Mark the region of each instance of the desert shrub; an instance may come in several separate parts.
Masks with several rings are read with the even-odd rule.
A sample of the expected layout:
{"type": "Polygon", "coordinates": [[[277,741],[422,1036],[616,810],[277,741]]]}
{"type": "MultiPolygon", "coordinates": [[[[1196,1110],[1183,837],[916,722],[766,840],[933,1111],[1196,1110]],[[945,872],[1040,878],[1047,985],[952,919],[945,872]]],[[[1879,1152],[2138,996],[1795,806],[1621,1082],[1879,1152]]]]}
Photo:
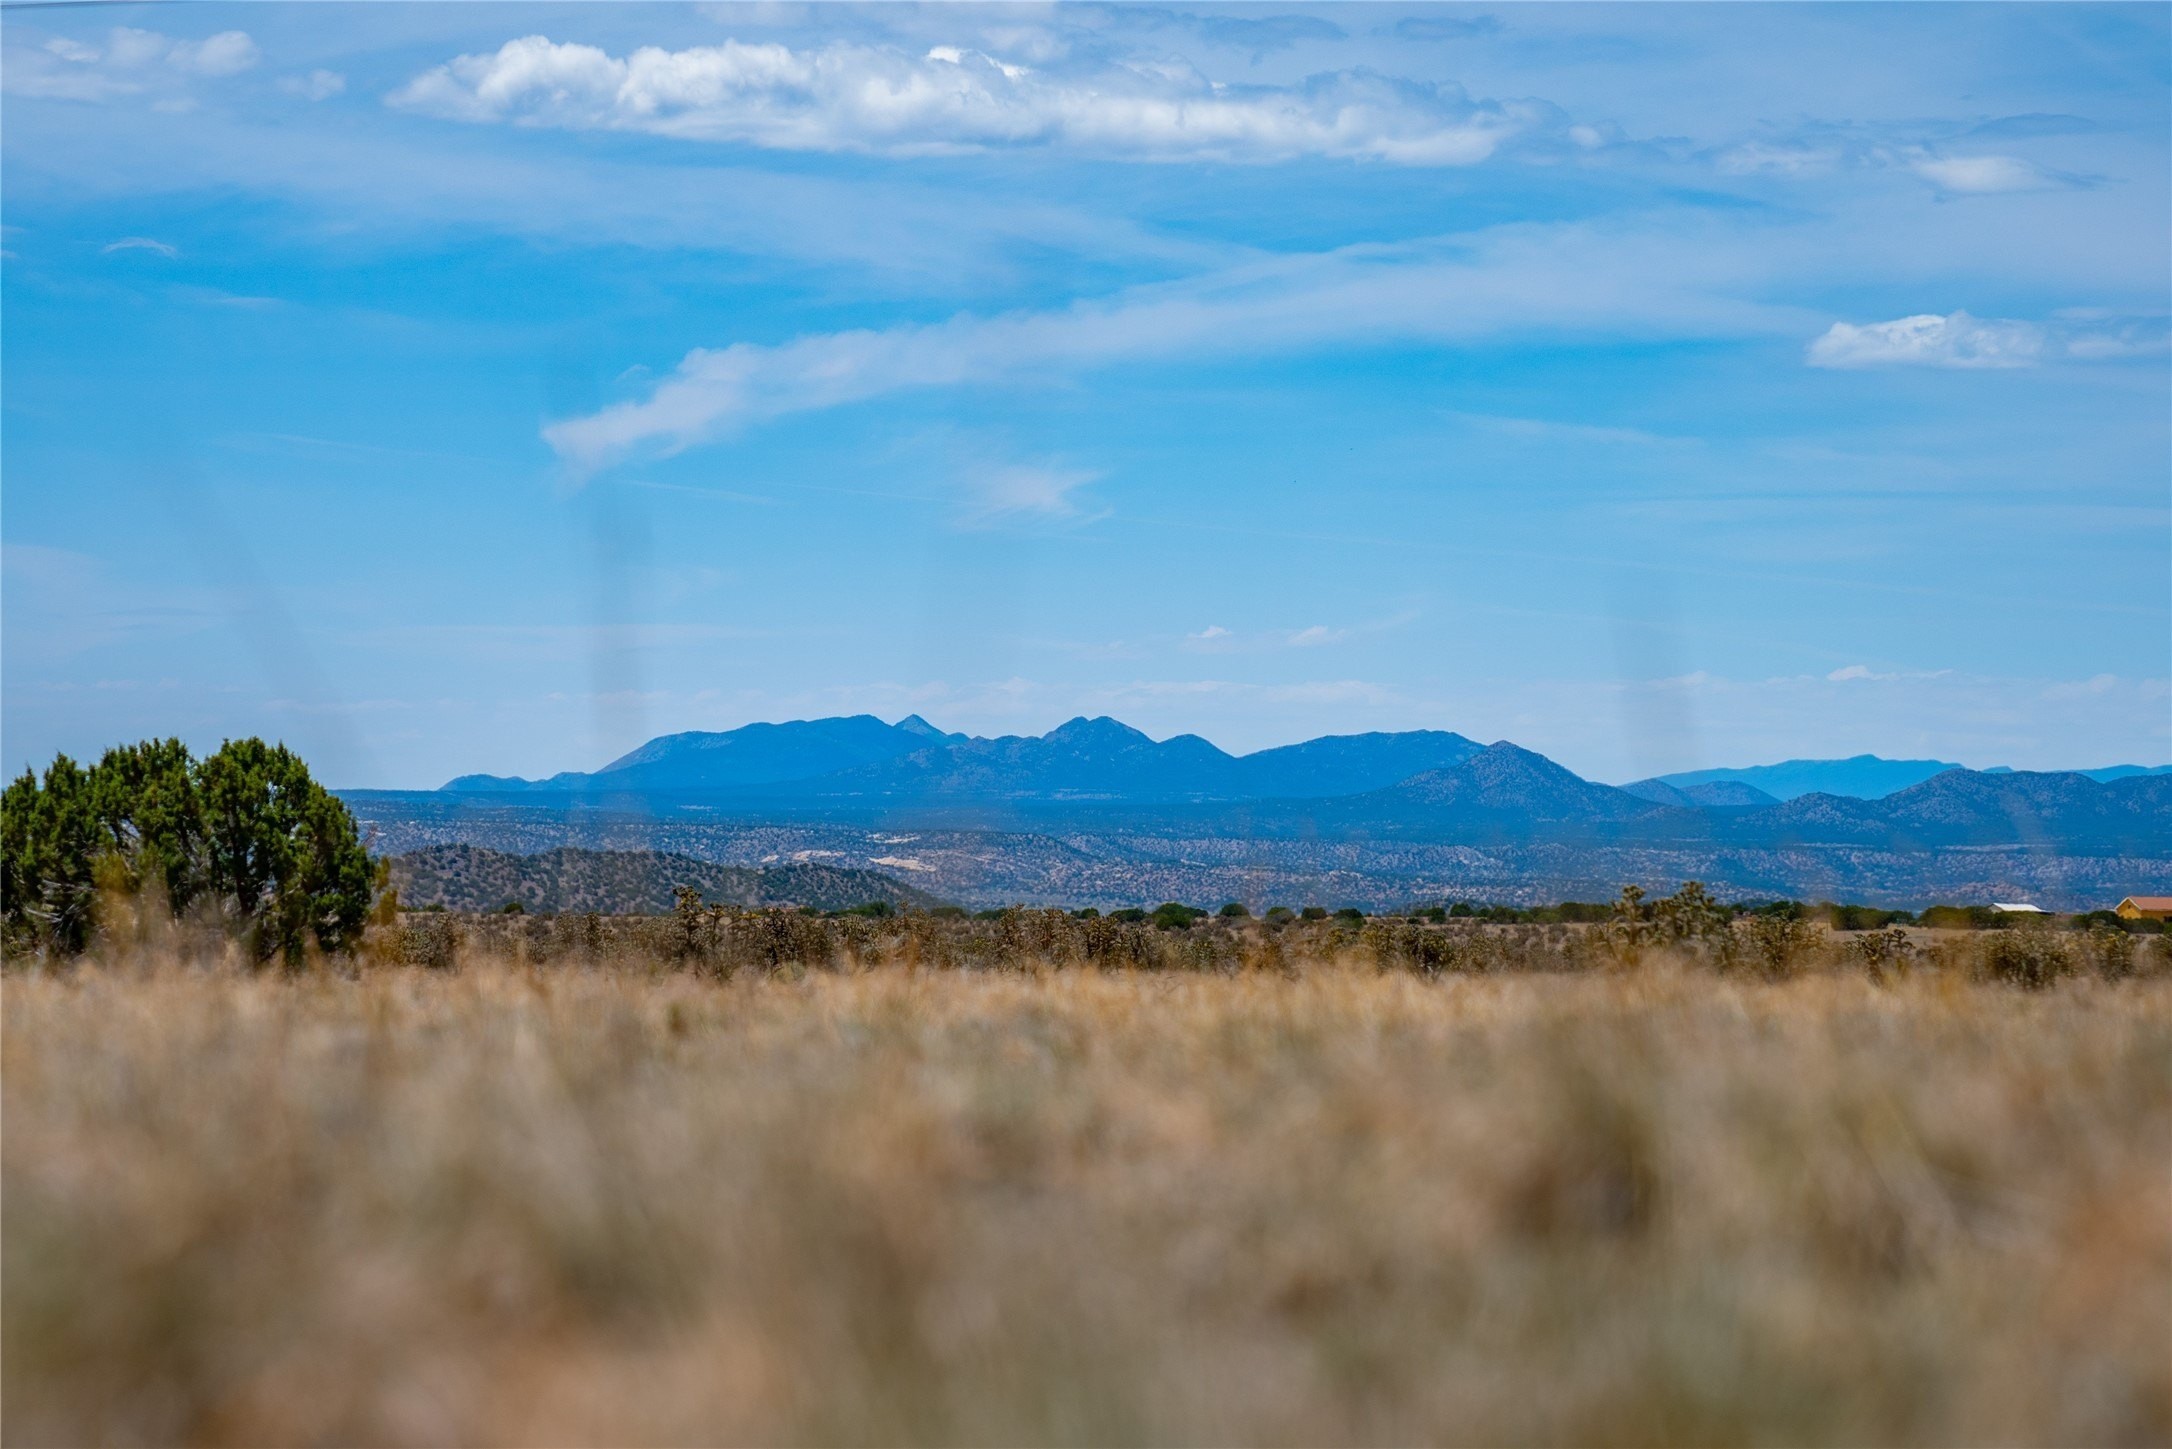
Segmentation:
{"type": "Polygon", "coordinates": [[[1460,962],[1455,939],[1447,932],[1431,930],[1420,924],[1383,921],[1368,922],[1360,934],[1360,944],[1370,951],[1380,968],[1407,970],[1429,977],[1456,968],[1460,962]]]}
{"type": "Polygon", "coordinates": [[[1206,911],[1174,902],[1164,902],[1152,912],[1151,919],[1158,928],[1166,930],[1187,930],[1194,922],[1206,916],[1206,911]]]}
{"type": "Polygon", "coordinates": [[[1852,932],[1881,930],[1892,926],[1912,924],[1915,917],[1908,911],[1820,901],[1810,912],[1835,930],[1852,932]]]}
{"type": "Polygon", "coordinates": [[[1782,980],[1795,975],[1805,964],[1819,937],[1815,926],[1800,915],[1777,912],[1755,913],[1743,918],[1730,938],[1729,964],[1740,964],[1771,980],[1782,980]]]}
{"type": "Polygon", "coordinates": [[[1852,953],[1873,981],[1884,981],[1892,973],[1905,969],[1912,955],[1912,946],[1907,932],[1896,927],[1880,930],[1866,931],[1856,936],[1851,943],[1852,953]]]}
{"type": "Polygon", "coordinates": [[[1697,946],[1723,938],[1729,933],[1732,917],[1730,912],[1713,899],[1700,882],[1688,880],[1673,894],[1654,903],[1649,911],[1657,939],[1675,946],[1697,946]]]}
{"type": "Polygon", "coordinates": [[[2046,929],[2001,930],[1985,939],[1978,957],[1980,973],[1991,979],[2033,990],[2043,989],[2075,971],[2074,954],[2062,937],[2046,929]]]}
{"type": "Polygon", "coordinates": [[[2159,933],[2146,942],[2139,953],[2137,974],[2154,977],[2172,975],[2172,935],[2159,933]]]}
{"type": "Polygon", "coordinates": [[[2134,974],[2136,967],[2136,940],[2124,930],[2099,925],[2083,934],[2076,943],[2076,951],[2088,968],[2103,980],[2112,981],[2124,979],[2134,974]]]}
{"type": "Polygon", "coordinates": [[[2016,917],[1985,905],[1965,906],[1934,905],[1925,909],[1918,917],[1919,924],[1931,928],[1954,930],[1993,930],[2011,928],[2016,922],[2016,917]]]}
{"type": "Polygon", "coordinates": [[[1617,965],[1634,966],[1640,963],[1644,949],[1653,936],[1646,909],[1642,904],[1645,893],[1641,887],[1632,884],[1623,886],[1619,897],[1611,906],[1604,937],[1617,965]]]}
{"type": "Polygon", "coordinates": [[[459,918],[441,910],[414,913],[402,919],[400,929],[385,954],[392,963],[435,969],[449,969],[456,964],[464,942],[464,934],[459,918]]]}

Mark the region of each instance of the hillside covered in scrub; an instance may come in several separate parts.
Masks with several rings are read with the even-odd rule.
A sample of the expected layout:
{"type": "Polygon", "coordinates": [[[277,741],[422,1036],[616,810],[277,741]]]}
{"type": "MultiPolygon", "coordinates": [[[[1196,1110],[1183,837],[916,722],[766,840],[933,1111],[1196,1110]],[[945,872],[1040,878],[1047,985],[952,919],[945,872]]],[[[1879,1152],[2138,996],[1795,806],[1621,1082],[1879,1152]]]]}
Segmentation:
{"type": "Polygon", "coordinates": [[[880,902],[898,906],[932,906],[941,901],[879,872],[803,862],[757,867],[724,865],[659,851],[606,851],[564,848],[527,856],[454,843],[392,857],[389,876],[403,907],[492,912],[514,902],[530,913],[667,914],[673,909],[676,888],[698,889],[705,903],[749,907],[793,905],[829,910],[880,902]]]}

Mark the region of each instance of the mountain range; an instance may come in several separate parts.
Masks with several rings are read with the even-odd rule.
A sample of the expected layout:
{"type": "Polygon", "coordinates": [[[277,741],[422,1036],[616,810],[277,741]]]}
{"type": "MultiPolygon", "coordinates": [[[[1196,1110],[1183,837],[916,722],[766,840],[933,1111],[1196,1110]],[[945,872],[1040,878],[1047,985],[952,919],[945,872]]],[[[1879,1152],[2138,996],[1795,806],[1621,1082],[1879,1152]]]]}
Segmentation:
{"type": "Polygon", "coordinates": [[[946,802],[1027,799],[1161,803],[1185,801],[1322,798],[1363,792],[1467,760],[1482,747],[1457,733],[1430,731],[1332,736],[1234,757],[1194,734],[1158,741],[1109,717],[1073,719],[1044,735],[979,738],[939,731],[915,714],[893,725],[866,715],[662,736],[592,773],[564,773],[540,780],[482,775],[461,776],[442,788],[458,794],[633,795],[689,800],[728,795],[764,801],[785,798],[916,798],[946,802]]]}
{"type": "MultiPolygon", "coordinates": [[[[1789,800],[1812,792],[1868,799],[1880,798],[1952,770],[1965,768],[1953,762],[1930,759],[1888,759],[1866,754],[1842,759],[1823,760],[1797,759],[1770,765],[1699,770],[1659,776],[1652,782],[1688,791],[1706,787],[1744,786],[1777,800],[1789,800]]],[[[2141,775],[2172,773],[2172,765],[2153,767],[2126,764],[2073,771],[2100,783],[2141,775]]],[[[1989,774],[2015,773],[2008,766],[1993,766],[1979,772],[1989,774]]]]}
{"type": "Polygon", "coordinates": [[[824,820],[896,827],[1080,832],[1238,839],[1392,840],[1468,845],[1789,849],[1840,846],[1891,851],[2000,847],[2090,855],[2163,853],[2172,836],[2172,773],[2132,766],[2077,772],[1974,771],[1937,760],[1844,759],[1670,775],[1614,786],[1586,780],[1550,759],[1505,741],[1485,745],[1444,730],[1331,736],[1237,756],[1189,733],[1158,741],[1110,717],[1076,718],[1041,736],[973,737],[939,730],[916,715],[893,724],[862,715],[662,736],[596,771],[540,780],[464,775],[436,793],[448,805],[604,812],[635,818],[726,820],[745,824],[824,820]]]}
{"type": "MultiPolygon", "coordinates": [[[[2087,909],[2172,885],[2172,772],[2131,767],[2072,772],[1974,771],[1936,761],[1806,761],[1604,785],[1505,740],[1487,745],[1447,731],[1341,735],[1235,756],[1191,734],[1158,741],[1111,718],[1075,719],[1043,736],[967,737],[911,717],[894,724],[859,716],[660,737],[599,770],[537,780],[467,775],[434,792],[341,791],[381,855],[466,844],[529,857],[572,846],[603,852],[667,851],[725,866],[769,868],[814,863],[871,872],[962,903],[1148,904],[1165,899],[1351,903],[1383,908],[1404,900],[1471,898],[1526,903],[1610,895],[1626,881],[1663,891],[1688,878],[1741,897],[1783,895],[1917,906],[1937,901],[2033,900],[2050,908],[2087,909]]],[[[597,876],[596,895],[616,865],[482,861],[462,869],[482,893],[560,900],[560,882],[597,876]]],[[[611,892],[654,885],[645,865],[611,892]]]]}

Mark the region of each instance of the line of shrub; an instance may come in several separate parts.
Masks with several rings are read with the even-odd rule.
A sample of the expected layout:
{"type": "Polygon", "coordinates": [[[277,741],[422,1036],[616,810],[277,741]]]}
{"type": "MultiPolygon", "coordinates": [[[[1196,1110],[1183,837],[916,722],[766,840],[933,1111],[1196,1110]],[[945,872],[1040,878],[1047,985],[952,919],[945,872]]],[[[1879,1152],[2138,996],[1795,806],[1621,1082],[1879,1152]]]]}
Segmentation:
{"type": "Polygon", "coordinates": [[[1879,983],[1920,972],[2040,989],[2079,974],[2107,980],[2172,973],[2172,937],[2143,938],[2103,929],[2080,933],[2046,929],[1927,935],[1898,927],[1842,934],[1788,913],[1730,915],[1697,886],[1655,901],[1627,892],[1604,923],[1580,927],[1381,917],[1264,920],[1215,917],[1181,930],[1161,929],[1147,911],[1091,914],[1016,907],[983,915],[911,911],[885,916],[707,905],[689,890],[674,917],[407,914],[372,947],[379,959],[444,968],[468,959],[663,964],[715,976],[886,968],[1007,971],[1081,968],[1179,972],[1289,972],[1335,961],[1424,976],[1637,971],[1665,964],[1753,980],[1782,980],[1809,972],[1861,972],[1879,983]]]}

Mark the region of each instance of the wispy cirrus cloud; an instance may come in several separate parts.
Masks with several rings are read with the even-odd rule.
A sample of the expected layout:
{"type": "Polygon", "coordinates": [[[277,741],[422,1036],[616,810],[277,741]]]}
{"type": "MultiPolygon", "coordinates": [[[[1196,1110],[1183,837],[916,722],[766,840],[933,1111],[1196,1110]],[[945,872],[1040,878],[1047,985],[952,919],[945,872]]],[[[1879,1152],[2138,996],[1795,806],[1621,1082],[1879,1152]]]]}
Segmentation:
{"type": "Polygon", "coordinates": [[[1736,256],[1709,252],[1697,276],[1679,266],[1680,237],[1663,231],[1573,226],[1507,229],[1396,247],[1361,246],[1254,263],[1178,283],[1151,285],[1058,309],[954,317],[944,322],[814,335],[771,347],[743,343],[693,351],[644,397],[547,426],[543,437],[577,472],[590,472],[643,451],[676,451],[766,418],[839,406],[913,388],[1016,383],[1126,362],[1341,346],[1468,342],[1484,338],[1596,330],[1619,336],[1737,336],[1793,329],[1799,312],[1729,296],[1722,290],[1749,263],[1736,256]]]}
{"type": "Polygon", "coordinates": [[[2082,179],[2055,173],[2022,158],[2005,154],[1958,156],[1925,156],[1910,162],[1908,168],[1946,192],[1969,195],[1996,194],[2059,189],[2080,184],[2082,179]]]}
{"type": "Polygon", "coordinates": [[[100,248],[101,254],[106,255],[138,250],[147,251],[169,259],[179,258],[179,249],[171,244],[153,238],[138,236],[123,237],[100,248]]]}
{"type": "Polygon", "coordinates": [[[1944,198],[2086,188],[2099,179],[2049,167],[2022,156],[1978,149],[1984,142],[2065,134],[2087,124],[2071,117],[2025,116],[1978,124],[1901,127],[1819,123],[1765,133],[1707,152],[1721,174],[1806,180],[1848,172],[1899,172],[1917,177],[1944,198]]]}
{"type": "Polygon", "coordinates": [[[346,88],[346,77],[340,72],[319,68],[302,75],[293,75],[281,78],[278,83],[281,90],[314,102],[326,100],[342,93],[346,88]]]}
{"type": "Polygon", "coordinates": [[[1480,38],[1498,34],[1503,27],[1495,16],[1482,14],[1473,16],[1409,16],[1399,19],[1390,26],[1382,26],[1376,33],[1387,34],[1404,41],[1439,42],[1480,38]]]}
{"type": "Polygon", "coordinates": [[[646,46],[619,57],[597,47],[531,35],[508,41],[495,52],[463,55],[423,73],[387,98],[396,107],[453,120],[580,129],[625,130],[794,151],[857,151],[902,155],[1039,147],[1123,160],[1260,162],[1319,156],[1417,166],[1460,166],[1482,162],[1519,134],[1558,124],[1559,111],[1541,100],[1474,100],[1459,85],[1400,79],[1361,69],[1319,74],[1289,86],[1216,83],[1182,61],[1116,61],[1081,71],[1040,69],[977,51],[939,44],[919,54],[894,46],[846,42],[810,47],[736,41],[675,51],[646,46]]]}
{"type": "Polygon", "coordinates": [[[1296,628],[1283,627],[1235,630],[1216,624],[1182,635],[1176,646],[1187,654],[1257,654],[1316,649],[1403,629],[1418,619],[1417,611],[1406,611],[1341,627],[1318,623],[1296,628]]]}
{"type": "Polygon", "coordinates": [[[2032,367],[2059,358],[2093,361],[2160,354],[2168,347],[2165,317],[2124,318],[2097,311],[2079,310],[2058,314],[2044,323],[2006,319],[1980,319],[1960,310],[1947,315],[1923,314],[1867,324],[1836,323],[1807,346],[1805,359],[1813,368],[1854,369],[1914,366],[1959,369],[2007,369],[2032,367]]]}
{"type": "Polygon", "coordinates": [[[966,501],[957,518],[961,528],[985,527],[1012,520],[1075,520],[1083,516],[1077,492],[1102,476],[1097,472],[1044,463],[1006,463],[971,469],[963,480],[966,501]]]}

